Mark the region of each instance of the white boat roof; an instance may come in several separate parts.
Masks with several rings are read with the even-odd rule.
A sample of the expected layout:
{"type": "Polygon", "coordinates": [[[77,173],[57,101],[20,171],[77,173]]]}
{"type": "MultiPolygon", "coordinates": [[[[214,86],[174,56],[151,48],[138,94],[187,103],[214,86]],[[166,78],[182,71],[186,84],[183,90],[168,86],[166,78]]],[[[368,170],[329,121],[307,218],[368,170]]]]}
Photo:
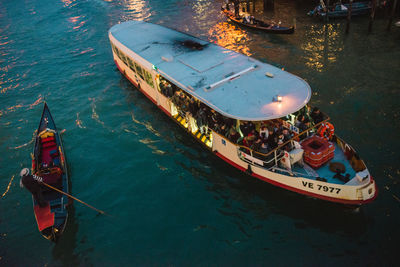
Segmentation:
{"type": "Polygon", "coordinates": [[[296,76],[269,64],[263,63],[255,59],[194,37],[184,33],[155,24],[139,21],[127,21],[112,27],[109,32],[110,38],[115,45],[126,53],[127,49],[132,51],[156,67],[160,74],[178,86],[225,116],[241,120],[249,120],[253,121],[268,120],[283,117],[300,109],[308,102],[311,96],[311,88],[304,80],[296,76]],[[183,45],[196,43],[202,46],[202,50],[197,49],[183,45]],[[282,96],[282,103],[273,100],[277,95],[282,96]],[[117,40],[123,47],[117,43],[112,39],[117,40]],[[270,78],[265,74],[272,74],[270,78]]]}

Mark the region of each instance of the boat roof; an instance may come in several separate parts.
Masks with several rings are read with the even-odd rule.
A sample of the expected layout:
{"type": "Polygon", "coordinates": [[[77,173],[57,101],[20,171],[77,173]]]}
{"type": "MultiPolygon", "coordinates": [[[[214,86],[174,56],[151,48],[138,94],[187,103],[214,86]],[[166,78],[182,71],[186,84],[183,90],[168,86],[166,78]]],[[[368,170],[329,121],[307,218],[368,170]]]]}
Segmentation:
{"type": "Polygon", "coordinates": [[[253,121],[268,120],[283,117],[300,109],[308,102],[311,96],[311,89],[307,82],[296,76],[269,64],[263,63],[255,59],[192,36],[160,25],[139,21],[128,21],[113,26],[109,32],[110,38],[114,44],[121,48],[115,40],[123,46],[122,51],[132,51],[150,63],[163,76],[223,115],[236,119],[253,121]],[[275,101],[278,95],[282,97],[282,102],[275,101]]]}

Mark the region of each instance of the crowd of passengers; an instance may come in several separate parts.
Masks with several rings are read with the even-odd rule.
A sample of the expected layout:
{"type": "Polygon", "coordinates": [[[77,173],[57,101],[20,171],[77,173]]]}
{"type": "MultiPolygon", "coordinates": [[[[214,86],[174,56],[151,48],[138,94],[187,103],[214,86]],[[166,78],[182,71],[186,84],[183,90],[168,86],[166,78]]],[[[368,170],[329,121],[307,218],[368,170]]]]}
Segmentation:
{"type": "MultiPolygon", "coordinates": [[[[262,154],[266,154],[273,150],[280,145],[294,137],[294,133],[283,127],[281,120],[270,120],[253,123],[252,121],[239,121],[221,115],[211,108],[187,94],[178,88],[164,80],[160,82],[160,91],[171,100],[177,108],[180,115],[188,121],[190,117],[194,118],[198,128],[202,134],[208,135],[211,129],[219,134],[224,136],[232,142],[249,148],[262,154]]],[[[294,114],[296,116],[295,125],[301,132],[324,120],[324,115],[316,106],[311,112],[310,107],[306,106],[294,114]]],[[[289,143],[282,148],[288,151],[292,149],[291,144],[289,143]]]]}

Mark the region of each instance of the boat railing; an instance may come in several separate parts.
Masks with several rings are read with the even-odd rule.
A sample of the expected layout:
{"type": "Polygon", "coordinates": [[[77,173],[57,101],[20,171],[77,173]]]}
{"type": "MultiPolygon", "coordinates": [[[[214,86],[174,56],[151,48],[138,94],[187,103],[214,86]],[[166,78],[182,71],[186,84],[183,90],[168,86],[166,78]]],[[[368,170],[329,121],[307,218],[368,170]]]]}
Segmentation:
{"type": "Polygon", "coordinates": [[[284,153],[280,150],[275,150],[273,156],[272,154],[268,157],[260,156],[263,154],[242,145],[237,145],[238,149],[238,153],[241,158],[247,162],[248,162],[252,164],[256,164],[262,167],[269,169],[277,165],[279,161],[284,155],[284,153]]]}
{"type": "Polygon", "coordinates": [[[251,157],[251,158],[242,155],[246,160],[261,166],[267,166],[270,168],[277,166],[279,161],[284,155],[283,151],[285,147],[289,145],[293,148],[295,147],[295,142],[299,141],[301,136],[305,135],[309,136],[310,132],[315,130],[322,124],[330,120],[329,116],[328,118],[314,125],[294,136],[290,139],[277,146],[276,148],[265,154],[254,150],[248,147],[241,145],[237,145],[238,153],[244,153],[251,157]],[[260,162],[264,162],[261,165],[260,162]]]}

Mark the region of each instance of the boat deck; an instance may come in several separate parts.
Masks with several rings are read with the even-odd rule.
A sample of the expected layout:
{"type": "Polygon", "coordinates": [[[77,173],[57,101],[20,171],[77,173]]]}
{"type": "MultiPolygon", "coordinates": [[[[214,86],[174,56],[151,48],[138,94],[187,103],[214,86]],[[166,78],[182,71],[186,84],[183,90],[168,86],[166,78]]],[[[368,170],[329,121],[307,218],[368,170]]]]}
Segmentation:
{"type": "MultiPolygon", "coordinates": [[[[334,158],[323,165],[319,168],[318,169],[314,169],[315,173],[320,177],[327,179],[328,184],[329,183],[338,184],[345,184],[345,182],[344,182],[339,179],[334,177],[336,173],[332,172],[329,168],[329,163],[332,162],[337,162],[342,163],[345,167],[345,173],[341,174],[344,175],[349,174],[350,179],[354,177],[356,173],[352,167],[351,166],[345,155],[339,146],[335,143],[334,142],[335,147],[334,158]]],[[[299,164],[295,164],[292,169],[294,172],[301,173],[306,175],[306,177],[309,177],[309,175],[305,168],[300,166],[299,164]]]]}

